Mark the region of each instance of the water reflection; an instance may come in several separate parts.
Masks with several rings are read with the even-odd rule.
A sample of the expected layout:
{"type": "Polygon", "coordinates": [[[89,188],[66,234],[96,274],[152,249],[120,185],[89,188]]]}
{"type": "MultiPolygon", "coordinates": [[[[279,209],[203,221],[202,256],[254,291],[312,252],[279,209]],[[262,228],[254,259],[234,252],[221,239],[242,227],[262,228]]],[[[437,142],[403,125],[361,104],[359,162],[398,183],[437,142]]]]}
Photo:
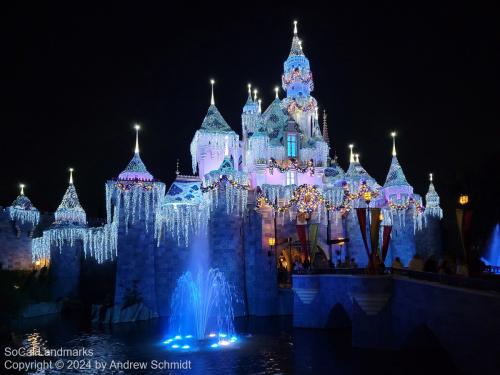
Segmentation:
{"type": "MultiPolygon", "coordinates": [[[[398,365],[395,360],[381,368],[374,368],[373,364],[380,363],[381,358],[394,358],[398,356],[398,352],[352,349],[350,343],[350,332],[341,332],[322,330],[292,329],[290,317],[236,319],[235,328],[239,335],[237,348],[226,350],[205,350],[180,352],[168,350],[162,342],[168,329],[168,320],[161,319],[145,322],[107,326],[93,326],[78,320],[62,320],[59,316],[40,320],[34,319],[28,320],[11,327],[15,337],[23,339],[16,344],[10,337],[4,345],[44,349],[71,348],[83,348],[92,349],[92,355],[89,359],[109,364],[113,361],[145,361],[150,365],[152,360],[160,361],[191,361],[192,369],[184,373],[195,374],[233,374],[324,373],[337,374],[370,372],[370,374],[381,373],[397,373],[409,369],[398,365]]],[[[94,374],[103,374],[94,367],[90,369],[82,369],[77,373],[94,374]]],[[[149,369],[145,373],[157,374],[169,372],[149,369]]],[[[39,372],[52,374],[67,373],[54,371],[39,372]]]]}

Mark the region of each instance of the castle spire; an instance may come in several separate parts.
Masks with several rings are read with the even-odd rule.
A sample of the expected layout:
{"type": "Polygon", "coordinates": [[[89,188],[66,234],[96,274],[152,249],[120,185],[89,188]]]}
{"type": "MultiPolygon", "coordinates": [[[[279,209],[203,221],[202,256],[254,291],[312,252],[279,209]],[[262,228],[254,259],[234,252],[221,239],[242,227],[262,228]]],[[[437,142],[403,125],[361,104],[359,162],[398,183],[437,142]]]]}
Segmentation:
{"type": "Polygon", "coordinates": [[[261,107],[262,100],[260,99],[258,99],[259,109],[259,113],[262,113],[262,105],[261,107]]]}
{"type": "Polygon", "coordinates": [[[429,175],[429,180],[431,184],[433,181],[433,175],[431,172],[429,175]]]}
{"type": "Polygon", "coordinates": [[[396,152],[396,146],[395,141],[396,133],[394,130],[392,133],[391,131],[391,136],[393,140],[392,156],[395,157],[397,155],[396,152]]]}
{"type": "Polygon", "coordinates": [[[138,134],[140,129],[140,125],[135,123],[134,128],[136,132],[136,137],[135,150],[135,154],[139,154],[139,141],[138,134]]]}
{"type": "Polygon", "coordinates": [[[325,110],[323,110],[323,129],[322,133],[324,141],[328,144],[326,145],[330,145],[330,141],[328,133],[327,122],[327,114],[325,110]]]}
{"type": "Polygon", "coordinates": [[[349,145],[350,151],[350,163],[354,163],[355,161],[354,157],[353,150],[354,145],[352,144],[349,145]]]}
{"type": "Polygon", "coordinates": [[[215,105],[214,94],[214,86],[215,82],[214,79],[212,79],[210,80],[211,88],[211,105],[215,105]]]}
{"type": "Polygon", "coordinates": [[[251,102],[252,100],[252,94],[251,85],[249,82],[247,86],[248,88],[248,98],[247,102],[251,102]]]}
{"type": "Polygon", "coordinates": [[[297,26],[298,22],[294,20],[294,26],[293,33],[292,44],[290,52],[290,56],[295,55],[303,55],[302,46],[301,47],[301,42],[298,36],[298,31],[297,26]]]}
{"type": "Polygon", "coordinates": [[[69,184],[73,184],[73,173],[74,169],[73,168],[69,168],[70,176],[69,180],[69,184]]]}
{"type": "Polygon", "coordinates": [[[19,186],[20,188],[20,195],[24,195],[24,189],[25,185],[21,183],[19,186]]]}
{"type": "Polygon", "coordinates": [[[253,91],[254,97],[253,99],[256,103],[257,99],[257,95],[258,91],[259,90],[255,89],[253,91]]]}
{"type": "Polygon", "coordinates": [[[278,99],[279,99],[279,88],[277,85],[274,90],[275,92],[275,98],[278,99]]]}

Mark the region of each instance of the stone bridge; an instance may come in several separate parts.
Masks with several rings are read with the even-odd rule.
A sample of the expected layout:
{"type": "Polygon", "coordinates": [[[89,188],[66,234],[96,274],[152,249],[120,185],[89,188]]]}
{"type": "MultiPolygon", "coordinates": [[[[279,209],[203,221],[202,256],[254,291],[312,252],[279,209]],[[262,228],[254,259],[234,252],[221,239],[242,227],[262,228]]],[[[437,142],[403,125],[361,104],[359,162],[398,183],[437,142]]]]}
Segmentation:
{"type": "Polygon", "coordinates": [[[352,345],[356,347],[390,349],[397,349],[414,345],[409,342],[424,331],[426,336],[423,341],[433,342],[449,354],[456,366],[476,373],[481,370],[488,371],[500,368],[500,320],[500,294],[496,292],[488,292],[449,286],[427,281],[416,280],[401,276],[385,275],[381,276],[355,275],[293,275],[294,300],[293,305],[293,323],[295,327],[314,328],[352,328],[352,345]]]}

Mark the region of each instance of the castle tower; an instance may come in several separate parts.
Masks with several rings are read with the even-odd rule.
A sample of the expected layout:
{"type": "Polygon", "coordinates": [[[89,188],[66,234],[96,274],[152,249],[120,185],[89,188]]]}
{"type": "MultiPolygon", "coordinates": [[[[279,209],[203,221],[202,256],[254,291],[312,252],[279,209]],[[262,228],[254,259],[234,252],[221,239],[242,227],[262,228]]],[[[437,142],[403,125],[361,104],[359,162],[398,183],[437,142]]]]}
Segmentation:
{"type": "MultiPolygon", "coordinates": [[[[346,236],[350,239],[346,244],[346,257],[354,258],[358,265],[365,266],[368,264],[368,260],[356,212],[356,208],[365,208],[367,207],[363,197],[359,197],[351,202],[352,208],[345,218],[345,226],[346,236]]],[[[350,151],[350,163],[344,177],[347,186],[351,194],[359,194],[365,183],[371,191],[378,190],[379,186],[374,178],[369,175],[360,162],[360,155],[353,151],[354,145],[349,145],[350,151]]],[[[370,204],[371,208],[379,206],[378,199],[373,199],[370,204]]],[[[365,232],[368,230],[365,227],[365,232]]]]}
{"type": "Polygon", "coordinates": [[[430,183],[428,191],[425,197],[426,205],[424,214],[425,224],[421,231],[417,231],[415,237],[417,253],[424,258],[432,256],[439,258],[442,252],[442,243],[441,220],[443,216],[443,212],[440,206],[440,198],[435,189],[433,182],[433,175],[432,172],[429,176],[430,183]]]}
{"type": "Polygon", "coordinates": [[[113,311],[113,322],[121,322],[127,319],[122,310],[123,305],[143,303],[145,316],[156,316],[158,309],[155,276],[155,253],[157,249],[155,236],[156,220],[156,215],[165,193],[165,185],[161,182],[155,180],[153,176],[147,169],[140,156],[138,133],[140,129],[140,125],[135,125],[136,135],[136,145],[133,157],[125,169],[119,175],[117,179],[108,181],[106,185],[106,204],[108,225],[114,225],[117,232],[117,246],[118,252],[116,270],[115,307],[113,311]]]}
{"type": "Polygon", "coordinates": [[[297,21],[294,21],[294,31],[289,56],[284,63],[284,71],[282,77],[282,86],[286,93],[286,97],[283,101],[283,105],[298,124],[303,134],[310,138],[316,137],[320,138],[322,137],[317,118],[317,101],[310,95],[314,88],[313,78],[309,61],[303,51],[302,44],[298,36],[297,25],[297,21]]]}
{"type": "Polygon", "coordinates": [[[28,197],[24,193],[25,184],[20,184],[20,193],[9,208],[9,214],[12,221],[18,222],[21,224],[30,224],[33,228],[37,225],[40,219],[40,214],[38,210],[34,206],[28,197]]]}
{"type": "Polygon", "coordinates": [[[392,223],[392,230],[391,237],[386,264],[391,263],[397,256],[406,267],[415,253],[415,223],[414,221],[418,214],[415,202],[419,202],[421,198],[413,194],[413,188],[407,181],[401,166],[397,158],[396,147],[395,142],[396,132],[392,132],[391,136],[393,140],[392,155],[392,161],[382,190],[387,204],[384,214],[386,223],[392,223]]]}
{"type": "Polygon", "coordinates": [[[255,97],[252,97],[251,84],[248,84],[248,97],[246,102],[243,108],[242,115],[242,124],[243,146],[242,152],[243,166],[245,170],[247,166],[249,157],[249,138],[257,131],[259,115],[259,104],[257,100],[257,90],[255,90],[255,97]]]}
{"type": "Polygon", "coordinates": [[[74,183],[73,178],[73,168],[69,168],[70,173],[69,184],[60,204],[55,213],[55,221],[49,229],[43,233],[42,241],[50,254],[50,272],[53,280],[52,289],[52,296],[56,301],[58,298],[73,297],[77,297],[79,293],[81,264],[83,257],[83,243],[87,230],[87,221],[86,214],[80,203],[74,183]]]}
{"type": "Polygon", "coordinates": [[[9,244],[0,248],[0,262],[3,269],[16,270],[28,270],[32,269],[31,245],[34,232],[40,221],[40,213],[33,205],[29,198],[25,195],[24,191],[25,185],[20,183],[20,193],[10,206],[5,211],[0,208],[0,243],[9,244]]]}
{"type": "Polygon", "coordinates": [[[200,129],[196,131],[190,147],[192,162],[193,173],[196,174],[197,169],[200,178],[203,179],[204,175],[214,170],[217,170],[223,161],[225,156],[233,157],[234,166],[238,167],[239,163],[239,136],[232,130],[224,119],[215,105],[213,90],[213,86],[215,82],[211,79],[212,91],[211,104],[203,121],[200,129]]]}

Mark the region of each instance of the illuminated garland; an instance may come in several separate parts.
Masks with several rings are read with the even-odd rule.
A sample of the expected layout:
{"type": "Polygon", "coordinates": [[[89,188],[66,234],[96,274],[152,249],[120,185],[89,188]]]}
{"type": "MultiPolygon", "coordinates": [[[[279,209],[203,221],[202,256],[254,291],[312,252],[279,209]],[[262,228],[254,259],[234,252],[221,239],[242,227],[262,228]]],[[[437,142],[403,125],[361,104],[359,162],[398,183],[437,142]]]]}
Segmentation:
{"type": "Polygon", "coordinates": [[[116,182],[116,186],[119,190],[124,191],[129,191],[133,188],[138,187],[148,191],[151,191],[154,187],[154,186],[153,182],[149,182],[137,180],[131,181],[120,180],[116,182]]]}
{"type": "Polygon", "coordinates": [[[416,207],[415,208],[419,213],[423,213],[425,211],[425,207],[418,201],[416,200],[412,197],[410,197],[406,203],[399,204],[394,202],[390,200],[387,201],[387,203],[391,210],[396,210],[400,211],[407,210],[412,204],[416,207]]]}
{"type": "Polygon", "coordinates": [[[359,198],[364,199],[364,193],[370,191],[373,199],[379,196],[379,192],[371,190],[364,180],[360,186],[357,193],[351,193],[349,189],[348,184],[344,182],[343,187],[344,192],[342,202],[338,205],[333,204],[325,198],[323,194],[318,190],[316,186],[308,185],[301,185],[293,192],[293,196],[285,205],[281,206],[269,200],[266,196],[259,192],[256,200],[258,209],[267,206],[272,207],[274,211],[281,213],[287,211],[293,206],[295,206],[299,212],[311,213],[321,205],[324,205],[327,210],[340,212],[344,214],[348,213],[352,208],[351,201],[355,200],[359,198]]]}
{"type": "Polygon", "coordinates": [[[293,82],[295,82],[299,81],[307,84],[311,83],[313,79],[312,72],[305,72],[298,70],[293,70],[293,71],[287,74],[283,75],[282,82],[287,86],[293,82]]]}
{"type": "Polygon", "coordinates": [[[218,181],[216,181],[209,185],[205,186],[201,185],[201,190],[204,194],[205,193],[212,191],[219,188],[222,182],[223,183],[228,183],[234,188],[243,190],[247,190],[251,189],[249,184],[243,184],[239,183],[234,179],[231,178],[226,175],[223,175],[219,177],[218,181]]]}
{"type": "Polygon", "coordinates": [[[289,158],[288,161],[284,162],[284,166],[278,164],[274,158],[270,158],[268,165],[269,173],[272,175],[275,168],[279,170],[282,173],[289,171],[290,169],[294,169],[301,173],[305,173],[309,171],[311,177],[315,174],[314,162],[313,159],[308,160],[306,167],[300,167],[296,159],[294,158],[289,158]]]}
{"type": "Polygon", "coordinates": [[[310,101],[310,102],[303,106],[299,105],[294,99],[288,106],[287,109],[288,113],[294,113],[299,110],[302,111],[306,112],[313,111],[316,109],[316,104],[314,101],[310,101]]]}

